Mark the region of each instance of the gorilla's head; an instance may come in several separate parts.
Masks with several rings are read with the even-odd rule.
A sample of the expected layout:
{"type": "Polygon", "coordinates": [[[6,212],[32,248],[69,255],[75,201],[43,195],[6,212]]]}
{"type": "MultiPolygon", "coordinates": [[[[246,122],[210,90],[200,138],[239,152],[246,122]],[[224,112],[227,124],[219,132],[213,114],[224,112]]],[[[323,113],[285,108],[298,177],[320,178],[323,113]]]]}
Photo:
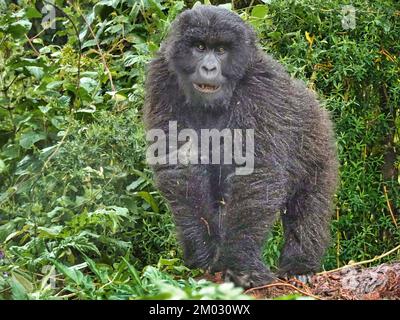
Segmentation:
{"type": "Polygon", "coordinates": [[[243,78],[250,63],[256,51],[256,39],[255,34],[251,27],[244,23],[238,15],[226,9],[210,6],[199,5],[192,9],[185,11],[177,17],[172,26],[169,36],[163,43],[161,49],[168,61],[170,71],[177,75],[180,87],[183,91],[188,102],[196,107],[217,108],[226,107],[231,99],[233,91],[238,81],[243,78]]]}

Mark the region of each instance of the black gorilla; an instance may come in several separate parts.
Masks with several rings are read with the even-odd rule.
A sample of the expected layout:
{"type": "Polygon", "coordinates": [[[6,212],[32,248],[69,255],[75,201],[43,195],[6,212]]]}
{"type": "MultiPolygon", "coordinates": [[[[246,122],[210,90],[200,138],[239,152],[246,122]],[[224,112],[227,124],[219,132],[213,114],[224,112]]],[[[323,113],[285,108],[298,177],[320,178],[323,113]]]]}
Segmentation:
{"type": "MultiPolygon", "coordinates": [[[[261,247],[268,231],[280,213],[284,228],[285,243],[280,259],[280,275],[304,275],[320,269],[321,259],[328,244],[333,195],[337,184],[337,158],[331,123],[328,113],[320,107],[314,95],[302,82],[292,79],[278,62],[266,55],[258,48],[254,31],[233,12],[212,6],[198,6],[182,13],[173,24],[169,35],[162,45],[157,57],[151,62],[147,78],[144,114],[146,129],[159,129],[168,134],[170,129],[169,121],[177,121],[178,130],[186,128],[198,132],[202,129],[254,129],[254,172],[246,175],[236,175],[234,164],[203,164],[161,163],[153,165],[158,186],[171,206],[184,251],[185,261],[189,266],[224,272],[225,278],[245,287],[255,286],[272,281],[273,275],[261,261],[261,247]]],[[[172,150],[167,146],[165,156],[172,150]]]]}

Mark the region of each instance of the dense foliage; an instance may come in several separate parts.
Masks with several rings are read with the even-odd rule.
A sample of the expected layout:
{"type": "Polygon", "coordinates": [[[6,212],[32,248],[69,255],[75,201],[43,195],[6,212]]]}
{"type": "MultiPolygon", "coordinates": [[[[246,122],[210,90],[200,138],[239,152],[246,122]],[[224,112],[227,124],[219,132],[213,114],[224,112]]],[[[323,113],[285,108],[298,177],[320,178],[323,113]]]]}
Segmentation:
{"type": "MultiPolygon", "coordinates": [[[[82,299],[173,298],[243,298],[240,288],[192,280],[202,272],[182,266],[181,252],[175,238],[173,220],[164,201],[153,185],[152,176],[144,160],[144,131],[140,120],[146,63],[154,54],[175,16],[194,2],[151,0],[100,0],[74,1],[56,0],[53,6],[46,1],[23,0],[0,2],[0,297],[19,299],[78,298],[82,299]]],[[[325,270],[373,257],[394,248],[400,241],[400,230],[397,226],[400,207],[399,149],[400,57],[400,4],[393,0],[375,2],[353,0],[356,15],[355,29],[346,29],[341,19],[346,15],[340,1],[304,1],[264,0],[225,4],[255,26],[260,36],[263,48],[282,62],[294,76],[304,79],[320,96],[325,107],[332,111],[341,163],[341,184],[337,196],[336,216],[332,228],[333,241],[324,263],[325,270]]],[[[275,269],[281,243],[281,227],[279,223],[265,245],[265,261],[275,269]]],[[[400,258],[398,251],[385,259],[400,258]]]]}

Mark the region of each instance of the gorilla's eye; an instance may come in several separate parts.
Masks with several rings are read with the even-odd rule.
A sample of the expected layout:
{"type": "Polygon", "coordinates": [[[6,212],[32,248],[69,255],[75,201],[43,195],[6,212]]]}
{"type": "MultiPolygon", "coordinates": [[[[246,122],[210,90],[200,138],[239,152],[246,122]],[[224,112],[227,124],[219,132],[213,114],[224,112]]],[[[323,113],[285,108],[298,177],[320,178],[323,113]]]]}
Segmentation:
{"type": "Polygon", "coordinates": [[[225,48],[221,46],[217,48],[217,53],[222,55],[223,54],[225,53],[225,48]]]}
{"type": "Polygon", "coordinates": [[[199,51],[204,51],[205,49],[205,45],[203,43],[199,42],[200,43],[196,43],[195,46],[199,51]]]}

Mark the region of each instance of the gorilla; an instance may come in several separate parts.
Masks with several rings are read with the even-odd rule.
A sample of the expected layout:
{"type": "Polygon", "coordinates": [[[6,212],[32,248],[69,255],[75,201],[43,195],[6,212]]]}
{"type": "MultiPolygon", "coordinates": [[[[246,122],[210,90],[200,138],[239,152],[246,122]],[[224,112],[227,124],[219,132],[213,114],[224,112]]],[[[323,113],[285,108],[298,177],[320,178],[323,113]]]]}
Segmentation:
{"type": "MultiPolygon", "coordinates": [[[[176,121],[178,130],[189,129],[197,134],[204,129],[254,130],[253,169],[250,174],[236,174],[235,163],[170,162],[152,164],[157,186],[167,201],[173,213],[186,264],[190,267],[204,268],[210,272],[222,271],[225,279],[247,288],[269,283],[277,277],[263,264],[261,253],[267,233],[279,217],[282,221],[285,241],[280,256],[278,277],[309,275],[319,270],[330,236],[329,226],[337,178],[338,164],[332,124],[328,112],[320,107],[315,94],[307,88],[303,82],[291,78],[281,65],[258,47],[255,31],[235,13],[219,7],[200,5],[180,14],[173,23],[155,58],[150,62],[147,74],[144,110],[144,123],[147,131],[157,130],[172,135],[170,121],[176,121]]],[[[166,157],[174,150],[170,139],[166,148],[157,150],[157,155],[166,157]]],[[[158,137],[159,142],[166,138],[158,137]]]]}

